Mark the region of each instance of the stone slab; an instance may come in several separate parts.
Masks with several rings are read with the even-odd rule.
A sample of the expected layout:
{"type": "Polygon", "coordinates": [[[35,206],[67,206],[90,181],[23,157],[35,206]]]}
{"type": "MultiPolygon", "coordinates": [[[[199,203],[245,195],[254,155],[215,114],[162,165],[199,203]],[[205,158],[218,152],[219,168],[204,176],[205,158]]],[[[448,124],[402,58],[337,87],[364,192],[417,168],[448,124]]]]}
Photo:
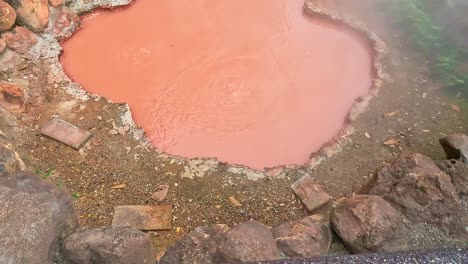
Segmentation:
{"type": "Polygon", "coordinates": [[[42,134],[47,136],[60,142],[76,149],[80,149],[83,145],[92,135],[91,133],[76,126],[70,123],[59,118],[54,118],[47,123],[41,130],[42,134]]]}
{"type": "Polygon", "coordinates": [[[134,206],[116,206],[114,209],[114,215],[112,223],[112,226],[128,226],[133,227],[137,229],[146,231],[151,230],[167,230],[171,229],[172,213],[172,205],[153,205],[149,206],[139,205],[134,206]]]}

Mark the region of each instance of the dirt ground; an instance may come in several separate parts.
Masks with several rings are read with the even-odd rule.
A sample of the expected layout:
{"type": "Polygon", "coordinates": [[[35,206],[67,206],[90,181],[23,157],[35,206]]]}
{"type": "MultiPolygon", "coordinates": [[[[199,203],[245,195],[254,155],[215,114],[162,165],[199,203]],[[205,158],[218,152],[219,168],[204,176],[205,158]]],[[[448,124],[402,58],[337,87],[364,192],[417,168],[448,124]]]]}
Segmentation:
{"type": "MultiPolygon", "coordinates": [[[[200,225],[223,223],[232,226],[252,218],[272,227],[307,214],[289,187],[293,182],[308,173],[336,198],[350,196],[357,192],[365,181],[380,167],[402,153],[419,152],[435,159],[444,159],[444,154],[438,143],[438,138],[451,133],[468,133],[468,109],[462,99],[447,96],[435,80],[431,79],[426,60],[406,42],[404,31],[391,24],[392,18],[381,5],[382,1],[323,1],[342,16],[351,16],[365,24],[385,42],[390,52],[384,62],[385,72],[391,77],[382,86],[377,97],[370,102],[368,109],[353,122],[354,131],[342,150],[313,168],[305,167],[287,170],[281,177],[268,177],[254,181],[247,178],[244,173],[238,173],[227,164],[220,164],[195,173],[203,177],[182,178],[189,167],[188,161],[161,155],[149,145],[133,138],[126,129],[119,116],[126,111],[125,106],[111,103],[104,99],[78,100],[64,91],[59,83],[51,84],[48,77],[46,61],[29,64],[22,70],[0,78],[27,81],[29,99],[25,113],[3,118],[0,122],[0,127],[14,143],[15,147],[31,171],[67,190],[75,197],[81,228],[91,228],[111,225],[114,205],[128,205],[157,204],[150,196],[161,183],[170,185],[168,197],[164,203],[173,205],[173,228],[169,231],[149,232],[157,252],[161,252],[183,235],[200,225]],[[77,151],[40,135],[40,129],[54,114],[93,133],[92,139],[82,150],[77,151]],[[396,138],[401,140],[397,146],[385,146],[383,142],[396,138]],[[243,205],[235,206],[227,200],[232,195],[243,205]],[[127,186],[121,190],[110,188],[123,182],[127,186]],[[392,117],[384,117],[385,113],[393,113],[392,117]]],[[[411,248],[427,248],[465,243],[447,235],[433,226],[408,223],[412,236],[411,248]]],[[[347,252],[337,238],[332,247],[331,254],[339,254],[347,252]]]]}

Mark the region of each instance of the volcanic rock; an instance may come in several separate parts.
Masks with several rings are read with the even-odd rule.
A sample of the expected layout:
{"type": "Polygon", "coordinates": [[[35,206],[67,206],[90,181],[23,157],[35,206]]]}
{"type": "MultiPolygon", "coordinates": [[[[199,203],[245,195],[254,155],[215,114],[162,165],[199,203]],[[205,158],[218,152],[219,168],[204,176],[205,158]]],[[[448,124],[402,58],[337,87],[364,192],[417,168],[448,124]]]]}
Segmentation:
{"type": "Polygon", "coordinates": [[[0,32],[9,30],[15,24],[16,18],[16,14],[13,8],[9,4],[4,1],[0,0],[0,32]]]}
{"type": "Polygon", "coordinates": [[[466,164],[468,165],[468,136],[464,134],[454,134],[450,135],[440,139],[439,141],[443,148],[446,154],[448,160],[449,159],[456,159],[461,160],[466,164]]]}
{"type": "Polygon", "coordinates": [[[44,30],[48,24],[49,16],[49,11],[48,0],[9,0],[10,4],[16,9],[17,16],[19,21],[27,26],[33,30],[33,31],[40,32],[44,30]]]}
{"type": "Polygon", "coordinates": [[[322,187],[317,184],[308,176],[305,176],[300,179],[294,183],[293,183],[291,187],[296,195],[302,202],[306,207],[309,212],[312,212],[322,206],[326,204],[330,201],[332,197],[325,192],[322,187]]]}
{"type": "Polygon", "coordinates": [[[37,43],[37,39],[34,33],[26,28],[18,26],[11,31],[7,32],[2,35],[2,39],[6,42],[7,47],[21,54],[23,54],[27,52],[37,43]]]}
{"type": "Polygon", "coordinates": [[[26,100],[24,90],[21,88],[13,84],[6,82],[0,81],[0,107],[2,107],[8,110],[15,112],[22,112],[24,109],[25,104],[26,100]]]}
{"type": "Polygon", "coordinates": [[[468,166],[461,161],[452,159],[453,160],[445,160],[437,162],[437,166],[443,171],[451,177],[454,186],[459,194],[468,194],[468,166]]]}

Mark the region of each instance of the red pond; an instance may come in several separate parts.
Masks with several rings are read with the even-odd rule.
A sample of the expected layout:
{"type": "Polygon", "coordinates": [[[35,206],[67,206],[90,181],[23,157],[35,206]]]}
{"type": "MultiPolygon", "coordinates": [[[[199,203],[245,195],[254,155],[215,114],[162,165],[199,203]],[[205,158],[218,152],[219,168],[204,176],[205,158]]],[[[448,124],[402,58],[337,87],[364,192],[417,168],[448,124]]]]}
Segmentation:
{"type": "Polygon", "coordinates": [[[61,61],[68,75],[88,91],[116,101],[128,103],[136,121],[159,150],[184,157],[215,157],[221,161],[249,166],[256,169],[281,165],[308,163],[311,154],[338,134],[354,101],[370,91],[372,75],[372,60],[368,43],[350,30],[319,18],[314,18],[302,12],[304,0],[190,0],[175,0],[167,1],[139,0],[127,8],[114,12],[99,12],[83,18],[83,29],[63,44],[64,51],[61,61]]]}

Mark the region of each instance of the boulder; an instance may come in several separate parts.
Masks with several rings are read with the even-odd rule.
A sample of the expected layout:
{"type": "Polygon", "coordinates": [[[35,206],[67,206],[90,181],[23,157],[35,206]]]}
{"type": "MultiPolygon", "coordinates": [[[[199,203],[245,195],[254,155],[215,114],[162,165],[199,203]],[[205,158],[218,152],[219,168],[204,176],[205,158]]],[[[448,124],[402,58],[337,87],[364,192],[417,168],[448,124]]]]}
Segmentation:
{"type": "Polygon", "coordinates": [[[294,222],[286,223],[274,228],[272,232],[280,251],[287,257],[301,257],[306,258],[325,255],[328,251],[331,244],[332,238],[330,229],[328,226],[328,219],[326,219],[320,215],[314,215],[312,216],[308,216],[294,222]]]}
{"type": "Polygon", "coordinates": [[[453,159],[451,160],[445,160],[437,162],[437,166],[443,171],[450,176],[453,184],[455,188],[459,194],[468,194],[468,165],[464,164],[462,161],[453,159]]]}
{"type": "Polygon", "coordinates": [[[159,262],[159,264],[216,264],[217,247],[223,236],[229,228],[227,225],[217,224],[199,227],[198,227],[178,241],[172,246],[167,249],[164,255],[159,262]]]}
{"type": "Polygon", "coordinates": [[[310,177],[306,175],[294,183],[293,183],[291,187],[294,192],[301,201],[305,206],[310,213],[328,203],[332,197],[325,192],[322,187],[315,183],[310,177]]]}
{"type": "Polygon", "coordinates": [[[27,26],[32,30],[36,32],[41,32],[47,27],[49,18],[49,11],[48,0],[9,0],[10,4],[16,9],[17,17],[19,21],[27,26]]]}
{"type": "Polygon", "coordinates": [[[387,202],[379,196],[369,195],[357,195],[339,204],[334,210],[331,216],[332,227],[350,250],[355,253],[380,252],[390,252],[394,251],[405,250],[407,246],[407,237],[402,218],[398,212],[387,202]]]}
{"type": "Polygon", "coordinates": [[[11,83],[0,81],[0,107],[2,107],[13,112],[22,112],[24,109],[26,100],[24,90],[21,88],[11,83]]]}
{"type": "Polygon", "coordinates": [[[18,26],[11,31],[7,32],[2,35],[2,38],[5,42],[7,47],[21,54],[27,53],[33,46],[37,44],[37,39],[34,33],[27,29],[28,28],[18,26]]]}
{"type": "Polygon", "coordinates": [[[231,263],[248,262],[272,260],[278,259],[279,253],[275,240],[268,227],[256,221],[248,221],[234,227],[225,233],[219,244],[216,259],[216,263],[231,263]]]}
{"type": "Polygon", "coordinates": [[[14,263],[45,264],[54,263],[54,257],[57,252],[62,239],[74,231],[78,224],[77,218],[74,213],[73,200],[71,196],[51,183],[46,182],[34,175],[23,172],[0,177],[0,263],[14,263]]]}
{"type": "Polygon", "coordinates": [[[468,136],[464,134],[452,134],[450,135],[440,139],[439,141],[443,148],[446,154],[448,160],[449,159],[457,159],[462,161],[466,164],[468,165],[468,136]]]}
{"type": "Polygon", "coordinates": [[[81,230],[74,233],[67,237],[63,242],[61,252],[65,263],[70,264],[92,264],[96,263],[103,264],[154,264],[156,261],[153,246],[149,237],[144,233],[134,228],[128,227],[107,227],[91,230],[81,230]]]}
{"type": "Polygon", "coordinates": [[[12,6],[9,5],[9,4],[2,0],[0,0],[0,32],[10,30],[15,23],[16,19],[16,14],[12,6]]]}
{"type": "Polygon", "coordinates": [[[457,234],[466,233],[465,226],[463,219],[467,216],[461,207],[458,195],[449,175],[440,170],[430,158],[420,154],[411,154],[413,155],[404,156],[385,166],[378,172],[370,185],[370,194],[379,195],[391,203],[394,207],[400,211],[411,221],[437,224],[452,232],[457,234]]]}
{"type": "Polygon", "coordinates": [[[24,64],[25,60],[25,59],[21,57],[18,53],[8,49],[5,49],[3,53],[0,53],[0,72],[5,71],[11,71],[19,68],[24,64]]]}

